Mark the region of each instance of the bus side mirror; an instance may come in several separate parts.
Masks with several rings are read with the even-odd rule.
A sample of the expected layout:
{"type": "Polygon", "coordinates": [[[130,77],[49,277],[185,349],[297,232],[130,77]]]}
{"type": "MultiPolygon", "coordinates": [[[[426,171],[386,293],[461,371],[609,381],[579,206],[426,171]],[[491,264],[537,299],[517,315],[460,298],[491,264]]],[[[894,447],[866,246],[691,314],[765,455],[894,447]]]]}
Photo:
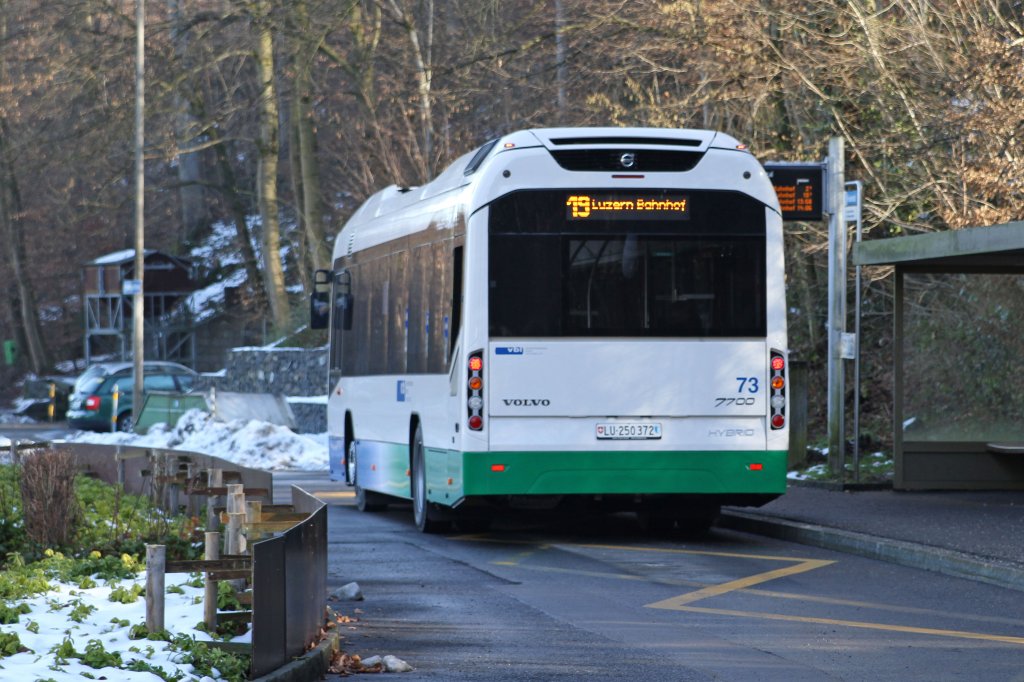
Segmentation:
{"type": "Polygon", "coordinates": [[[331,273],[326,270],[318,270],[314,272],[313,290],[310,296],[310,329],[326,329],[329,323],[330,309],[330,291],[331,273]]]}

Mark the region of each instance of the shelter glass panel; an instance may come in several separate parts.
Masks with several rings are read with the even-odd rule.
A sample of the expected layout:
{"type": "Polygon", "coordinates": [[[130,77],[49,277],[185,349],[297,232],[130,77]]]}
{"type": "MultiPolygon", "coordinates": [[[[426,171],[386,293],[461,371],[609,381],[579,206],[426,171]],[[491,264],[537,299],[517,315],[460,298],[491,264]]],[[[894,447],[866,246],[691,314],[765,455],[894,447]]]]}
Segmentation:
{"type": "Polygon", "coordinates": [[[1024,275],[908,274],[905,279],[904,393],[903,441],[954,442],[1024,442],[1024,275]]]}

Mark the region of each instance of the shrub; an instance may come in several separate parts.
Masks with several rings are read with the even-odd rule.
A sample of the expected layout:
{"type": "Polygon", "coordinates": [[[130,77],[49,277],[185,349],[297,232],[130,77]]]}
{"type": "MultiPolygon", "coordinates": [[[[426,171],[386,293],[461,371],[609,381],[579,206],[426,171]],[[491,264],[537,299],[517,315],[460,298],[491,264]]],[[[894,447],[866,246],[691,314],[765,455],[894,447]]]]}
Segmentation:
{"type": "Polygon", "coordinates": [[[21,494],[25,531],[29,540],[43,547],[68,547],[81,518],[81,512],[75,492],[76,467],[73,455],[67,450],[40,450],[22,459],[21,470],[21,494]]]}

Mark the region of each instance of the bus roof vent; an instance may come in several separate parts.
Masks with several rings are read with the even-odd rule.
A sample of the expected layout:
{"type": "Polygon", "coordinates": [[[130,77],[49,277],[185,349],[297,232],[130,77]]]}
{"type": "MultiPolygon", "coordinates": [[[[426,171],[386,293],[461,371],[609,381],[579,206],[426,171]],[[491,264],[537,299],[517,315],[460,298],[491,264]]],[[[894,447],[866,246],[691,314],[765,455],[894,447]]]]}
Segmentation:
{"type": "MultiPolygon", "coordinates": [[[[674,150],[621,147],[616,149],[601,148],[561,149],[549,151],[560,166],[571,171],[648,172],[685,172],[693,169],[703,156],[703,152],[683,150],[674,150]]],[[[650,144],[654,141],[643,137],[644,144],[650,144]]],[[[561,140],[554,143],[562,144],[561,140]]]]}
{"type": "Polygon", "coordinates": [[[636,145],[700,147],[704,144],[704,140],[691,138],[655,137],[620,135],[615,136],[570,137],[560,138],[551,138],[550,142],[555,146],[576,145],[636,145]]]}

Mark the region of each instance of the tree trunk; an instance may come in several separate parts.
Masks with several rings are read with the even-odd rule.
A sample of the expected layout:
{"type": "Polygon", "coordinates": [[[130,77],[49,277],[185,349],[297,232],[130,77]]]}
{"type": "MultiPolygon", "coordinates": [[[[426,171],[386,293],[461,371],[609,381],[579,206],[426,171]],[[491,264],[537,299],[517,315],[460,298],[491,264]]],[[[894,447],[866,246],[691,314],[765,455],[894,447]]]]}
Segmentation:
{"type": "MultiPolygon", "coordinates": [[[[183,81],[184,95],[180,89],[175,96],[176,109],[175,130],[178,150],[177,157],[177,168],[182,225],[179,232],[180,242],[187,242],[196,238],[207,226],[210,220],[204,179],[201,153],[197,151],[189,152],[179,151],[196,145],[197,141],[194,132],[197,128],[197,122],[188,106],[188,92],[194,89],[193,79],[187,78],[183,81]]],[[[181,10],[182,0],[169,0],[172,19],[172,38],[182,73],[191,73],[192,67],[187,55],[189,33],[183,28],[185,20],[181,10]]]]}
{"type": "Polygon", "coordinates": [[[316,135],[313,117],[311,68],[318,41],[312,41],[312,50],[305,46],[310,44],[311,32],[305,0],[295,0],[294,7],[299,38],[294,51],[295,65],[293,124],[297,133],[298,151],[301,197],[296,196],[296,202],[301,204],[302,222],[305,230],[309,271],[329,265],[330,253],[324,226],[319,170],[317,162],[316,135]]]}
{"type": "Polygon", "coordinates": [[[279,118],[274,77],[273,37],[269,20],[270,6],[268,0],[257,0],[257,48],[256,52],[257,72],[260,89],[258,111],[259,115],[258,166],[258,191],[263,233],[264,280],[273,324],[278,332],[286,331],[290,323],[281,256],[281,240],[278,213],[277,181],[279,148],[279,118]]]}
{"type": "Polygon", "coordinates": [[[246,220],[246,207],[237,190],[236,180],[229,156],[225,141],[221,140],[217,128],[211,128],[209,132],[212,141],[220,141],[214,146],[221,175],[222,191],[230,208],[247,277],[253,290],[258,310],[265,313],[268,307],[267,296],[256,253],[251,241],[246,220]]]}
{"type": "Polygon", "coordinates": [[[388,6],[395,19],[403,28],[409,41],[416,70],[417,88],[419,103],[419,114],[421,129],[421,182],[425,182],[434,176],[434,161],[432,119],[432,58],[434,9],[433,0],[425,0],[426,32],[425,41],[421,41],[415,19],[409,10],[399,5],[398,0],[388,0],[388,6]]]}

